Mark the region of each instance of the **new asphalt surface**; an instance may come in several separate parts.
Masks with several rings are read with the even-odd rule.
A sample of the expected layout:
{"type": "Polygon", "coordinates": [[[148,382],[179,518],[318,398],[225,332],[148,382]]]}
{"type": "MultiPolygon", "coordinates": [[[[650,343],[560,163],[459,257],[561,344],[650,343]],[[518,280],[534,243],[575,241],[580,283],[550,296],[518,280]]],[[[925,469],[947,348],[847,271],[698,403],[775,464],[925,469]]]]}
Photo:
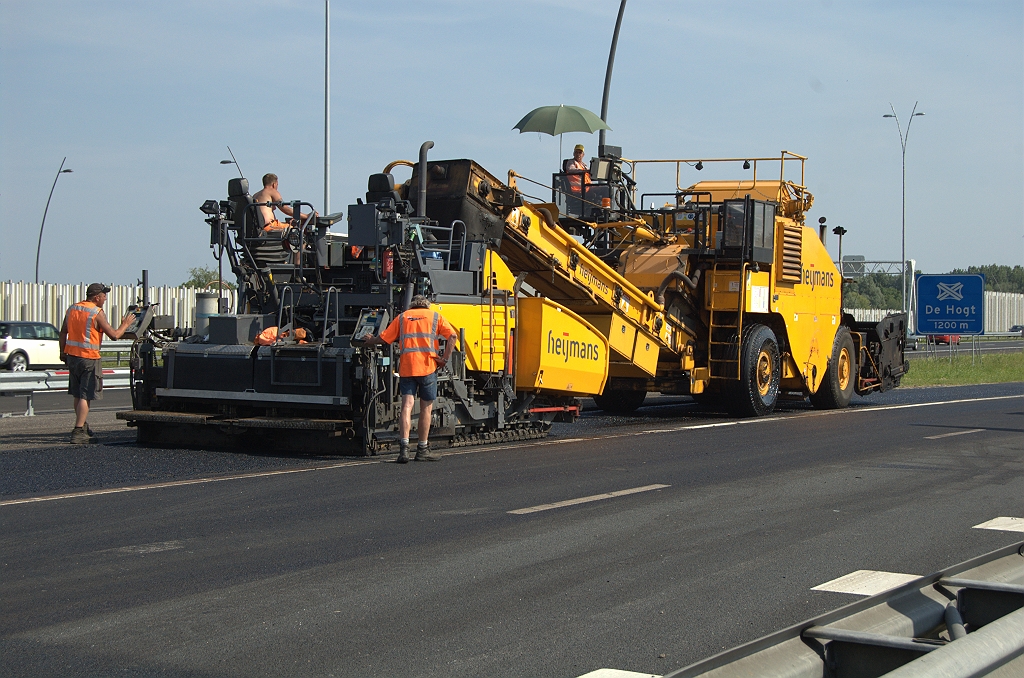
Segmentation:
{"type": "MultiPolygon", "coordinates": [[[[390,457],[364,459],[143,448],[108,410],[95,410],[89,421],[105,443],[81,448],[65,444],[71,419],[53,393],[53,414],[0,420],[0,675],[329,676],[578,676],[603,666],[659,675],[851,601],[850,595],[809,590],[813,586],[862,568],[923,575],[1021,540],[1021,534],[973,529],[991,518],[1024,514],[1024,383],[896,391],[855,401],[848,411],[819,412],[802,403],[784,403],[776,416],[748,421],[700,411],[687,397],[658,397],[629,417],[589,412],[575,425],[558,426],[547,440],[450,451],[440,463],[393,464],[390,457]]],[[[103,403],[117,409],[115,391],[103,403]]]]}

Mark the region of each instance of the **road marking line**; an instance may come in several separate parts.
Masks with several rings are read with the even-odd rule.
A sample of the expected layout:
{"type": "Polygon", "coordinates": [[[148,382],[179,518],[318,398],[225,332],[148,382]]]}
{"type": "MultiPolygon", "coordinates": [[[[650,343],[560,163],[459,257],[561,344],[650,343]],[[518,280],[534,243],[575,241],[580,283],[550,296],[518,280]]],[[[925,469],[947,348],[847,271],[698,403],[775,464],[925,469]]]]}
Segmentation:
{"type": "Polygon", "coordinates": [[[171,541],[159,542],[146,544],[134,545],[104,550],[99,553],[140,554],[144,555],[148,554],[181,549],[184,548],[184,542],[179,540],[173,540],[171,541]]]}
{"type": "Polygon", "coordinates": [[[1024,532],[1024,518],[1014,517],[999,517],[974,526],[974,529],[983,529],[1016,532],[1024,532]]]}
{"type": "Polygon", "coordinates": [[[969,430],[959,431],[937,435],[931,436],[927,436],[923,439],[933,440],[962,435],[975,433],[987,430],[985,429],[973,429],[969,430]]]}
{"type": "Polygon", "coordinates": [[[919,578],[919,575],[868,570],[859,570],[854,572],[814,587],[810,590],[843,593],[865,596],[870,596],[887,591],[919,578]]]}
{"type": "Polygon", "coordinates": [[[670,485],[660,484],[654,484],[645,486],[595,495],[525,508],[508,511],[509,514],[521,515],[586,503],[644,492],[654,490],[670,487],[670,485]]]}
{"type": "Polygon", "coordinates": [[[660,674],[642,673],[615,669],[603,668],[587,673],[577,678],[662,678],[660,674]]]}
{"type": "MultiPolygon", "coordinates": [[[[662,429],[596,436],[587,438],[577,438],[515,443],[493,446],[483,446],[444,452],[444,456],[455,456],[566,443],[613,439],[653,433],[666,433],[741,425],[751,425],[819,416],[828,416],[941,405],[1003,400],[1024,398],[1024,395],[1011,395],[909,404],[878,406],[861,408],[802,413],[798,414],[684,426],[668,429],[662,429]]],[[[379,460],[346,462],[333,465],[248,474],[241,474],[216,478],[197,479],[63,494],[4,501],[0,501],[0,507],[4,506],[118,493],[214,482],[288,474],[316,470],[324,470],[384,462],[379,460]]]]}
{"type": "Polygon", "coordinates": [[[209,477],[134,486],[127,486],[61,494],[0,501],[0,507],[5,506],[111,494],[203,484],[234,480],[285,475],[369,464],[382,463],[382,459],[372,461],[358,461],[344,462],[330,465],[250,473],[216,477],[209,477]]]}
{"type": "Polygon", "coordinates": [[[559,439],[546,441],[514,443],[491,446],[476,446],[468,448],[461,448],[456,451],[444,452],[445,456],[456,456],[503,450],[565,443],[615,439],[642,435],[667,433],[742,425],[752,425],[822,416],[848,415],[857,413],[912,408],[936,405],[955,404],[1024,398],[1024,395],[1011,395],[980,398],[962,399],[924,403],[876,406],[852,409],[807,412],[788,415],[754,418],[744,420],[688,425],[671,428],[634,431],[627,433],[600,435],[584,438],[559,439]]]}

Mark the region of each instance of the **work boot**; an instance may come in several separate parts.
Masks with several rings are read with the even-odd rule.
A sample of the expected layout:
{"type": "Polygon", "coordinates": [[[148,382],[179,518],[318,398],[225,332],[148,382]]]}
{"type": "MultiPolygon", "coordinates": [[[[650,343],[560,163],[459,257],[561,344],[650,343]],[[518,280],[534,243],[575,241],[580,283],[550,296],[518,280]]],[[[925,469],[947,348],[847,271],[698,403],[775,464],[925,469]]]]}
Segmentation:
{"type": "Polygon", "coordinates": [[[405,445],[400,445],[399,452],[396,463],[404,464],[410,462],[409,447],[406,443],[405,445]]]}
{"type": "Polygon", "coordinates": [[[415,461],[440,461],[440,455],[432,454],[428,445],[423,446],[417,445],[417,452],[415,457],[415,461]]]}
{"type": "Polygon", "coordinates": [[[97,437],[86,422],[84,426],[85,431],[90,439],[90,442],[94,443],[99,441],[97,437]]]}
{"type": "Polygon", "coordinates": [[[89,444],[91,441],[84,427],[74,427],[71,433],[70,440],[70,444],[89,444]]]}

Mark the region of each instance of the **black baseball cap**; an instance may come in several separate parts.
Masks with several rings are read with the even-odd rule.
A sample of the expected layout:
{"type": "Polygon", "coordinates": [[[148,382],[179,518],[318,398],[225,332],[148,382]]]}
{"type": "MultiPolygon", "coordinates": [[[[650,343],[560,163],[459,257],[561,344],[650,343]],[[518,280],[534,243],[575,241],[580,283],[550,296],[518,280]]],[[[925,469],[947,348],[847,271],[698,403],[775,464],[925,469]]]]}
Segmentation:
{"type": "Polygon", "coordinates": [[[86,298],[92,297],[101,293],[109,293],[111,290],[111,288],[102,283],[92,283],[87,287],[86,294],[86,298]]]}

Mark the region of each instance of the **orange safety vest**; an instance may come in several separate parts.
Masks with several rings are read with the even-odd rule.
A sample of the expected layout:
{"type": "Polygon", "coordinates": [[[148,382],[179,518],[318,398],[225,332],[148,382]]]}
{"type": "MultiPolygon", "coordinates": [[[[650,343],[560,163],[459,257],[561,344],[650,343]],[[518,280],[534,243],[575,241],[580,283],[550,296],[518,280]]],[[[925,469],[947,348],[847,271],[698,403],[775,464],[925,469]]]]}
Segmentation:
{"type": "Polygon", "coordinates": [[[387,343],[397,342],[399,353],[399,375],[403,377],[417,377],[430,375],[436,370],[439,332],[451,341],[455,337],[455,331],[437,312],[426,309],[417,308],[406,311],[397,317],[380,336],[387,343]]]}
{"type": "Polygon", "coordinates": [[[67,331],[67,338],[65,344],[65,353],[87,359],[99,359],[103,333],[100,329],[96,320],[101,309],[91,301],[81,301],[68,309],[65,319],[67,331]]]}
{"type": "Polygon", "coordinates": [[[586,166],[578,167],[575,159],[567,159],[563,165],[563,171],[566,175],[570,191],[574,193],[581,193],[581,185],[584,181],[588,186],[591,182],[590,174],[586,166]]]}

